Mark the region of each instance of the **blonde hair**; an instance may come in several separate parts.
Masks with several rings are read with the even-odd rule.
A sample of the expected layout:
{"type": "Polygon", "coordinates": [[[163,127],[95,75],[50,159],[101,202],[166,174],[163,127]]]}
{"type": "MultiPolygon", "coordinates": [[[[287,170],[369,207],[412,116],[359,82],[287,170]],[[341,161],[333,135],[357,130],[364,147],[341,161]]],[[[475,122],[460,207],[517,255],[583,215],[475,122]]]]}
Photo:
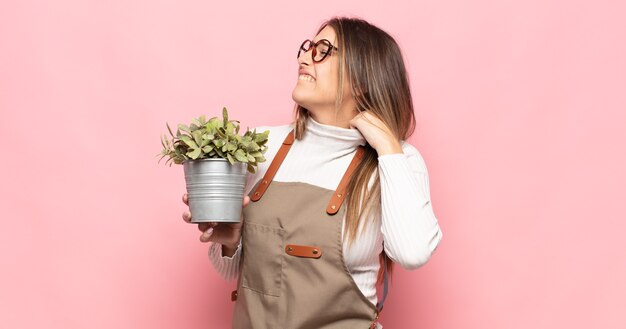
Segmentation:
{"type": "MultiPolygon", "coordinates": [[[[347,75],[358,112],[367,111],[377,117],[387,125],[397,140],[406,140],[413,132],[416,125],[408,78],[399,46],[388,33],[362,19],[342,17],[335,17],[321,24],[318,33],[326,26],[332,27],[336,34],[339,60],[339,82],[336,100],[336,110],[341,106],[344,76],[347,75]]],[[[350,245],[356,240],[361,220],[372,211],[380,213],[381,195],[378,169],[378,156],[376,150],[366,143],[363,160],[356,169],[347,188],[348,194],[345,201],[346,211],[346,229],[344,235],[350,245]],[[373,186],[369,189],[369,181],[374,174],[373,186]]],[[[301,140],[306,129],[306,122],[310,115],[307,109],[296,104],[295,113],[295,138],[301,140]]],[[[383,251],[380,257],[381,264],[386,263],[390,271],[392,263],[383,251]]],[[[382,265],[378,280],[382,280],[382,265]]],[[[363,228],[368,224],[364,221],[363,228]]]]}

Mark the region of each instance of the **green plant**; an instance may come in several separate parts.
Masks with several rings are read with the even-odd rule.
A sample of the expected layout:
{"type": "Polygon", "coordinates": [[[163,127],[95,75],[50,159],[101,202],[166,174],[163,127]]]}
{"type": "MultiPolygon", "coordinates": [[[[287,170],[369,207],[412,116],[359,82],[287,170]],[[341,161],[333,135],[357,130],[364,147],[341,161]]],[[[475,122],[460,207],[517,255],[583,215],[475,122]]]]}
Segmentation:
{"type": "Polygon", "coordinates": [[[214,117],[207,121],[204,116],[192,120],[190,125],[179,124],[175,135],[167,122],[166,124],[171,138],[166,135],[162,136],[161,140],[163,148],[159,162],[167,156],[166,164],[181,164],[185,161],[209,158],[225,158],[232,164],[239,162],[247,163],[247,171],[255,173],[255,167],[260,163],[266,161],[264,154],[267,149],[269,130],[260,133],[248,129],[243,136],[239,135],[239,121],[228,119],[227,107],[223,107],[223,119],[214,117]]]}

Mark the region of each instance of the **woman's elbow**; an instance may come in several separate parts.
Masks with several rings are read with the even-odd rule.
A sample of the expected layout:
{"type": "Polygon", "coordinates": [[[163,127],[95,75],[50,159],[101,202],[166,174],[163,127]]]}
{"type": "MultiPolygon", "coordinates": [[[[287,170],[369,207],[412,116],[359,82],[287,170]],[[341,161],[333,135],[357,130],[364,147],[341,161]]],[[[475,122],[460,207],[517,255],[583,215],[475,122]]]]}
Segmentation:
{"type": "Polygon", "coordinates": [[[426,242],[422,243],[415,247],[412,251],[405,254],[394,261],[402,267],[407,270],[414,270],[424,265],[431,259],[434,252],[437,248],[442,238],[442,234],[439,229],[437,233],[433,238],[426,242]]]}
{"type": "Polygon", "coordinates": [[[424,250],[426,251],[416,252],[409,256],[399,260],[398,262],[400,266],[407,270],[415,270],[419,268],[428,262],[432,256],[432,252],[428,250],[424,250]]]}

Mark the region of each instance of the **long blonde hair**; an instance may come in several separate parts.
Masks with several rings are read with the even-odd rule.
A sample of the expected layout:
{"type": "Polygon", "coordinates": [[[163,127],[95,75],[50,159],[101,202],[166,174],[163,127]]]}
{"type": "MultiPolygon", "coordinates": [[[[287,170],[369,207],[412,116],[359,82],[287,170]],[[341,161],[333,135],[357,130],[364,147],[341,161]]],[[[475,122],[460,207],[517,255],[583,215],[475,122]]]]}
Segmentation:
{"type": "MultiPolygon", "coordinates": [[[[336,110],[341,105],[344,76],[346,73],[351,85],[351,90],[358,112],[367,111],[377,117],[387,125],[397,140],[406,140],[415,130],[415,118],[407,73],[398,44],[388,33],[362,19],[342,17],[335,17],[321,24],[318,33],[326,26],[332,27],[336,33],[339,61],[339,83],[336,101],[336,110]]],[[[348,194],[346,198],[346,224],[345,237],[350,245],[355,241],[361,220],[372,210],[380,214],[381,194],[378,169],[378,156],[376,150],[366,143],[363,160],[356,169],[347,188],[348,194]],[[369,187],[370,178],[374,175],[373,186],[369,187]]],[[[301,140],[306,129],[306,122],[310,115],[309,111],[301,106],[295,105],[295,138],[301,140]]],[[[390,271],[392,263],[383,251],[380,258],[381,265],[386,263],[390,271]]],[[[382,265],[377,281],[382,280],[382,265]]],[[[364,221],[363,228],[368,224],[364,221]]]]}

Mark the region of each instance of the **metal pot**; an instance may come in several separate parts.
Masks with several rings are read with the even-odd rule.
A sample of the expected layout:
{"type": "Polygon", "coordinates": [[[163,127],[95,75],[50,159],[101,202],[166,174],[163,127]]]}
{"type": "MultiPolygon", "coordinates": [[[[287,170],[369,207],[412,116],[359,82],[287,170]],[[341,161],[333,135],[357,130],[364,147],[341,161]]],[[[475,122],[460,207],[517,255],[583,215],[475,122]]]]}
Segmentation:
{"type": "Polygon", "coordinates": [[[232,166],[227,159],[217,158],[188,160],[183,163],[189,206],[193,223],[212,222],[240,222],[242,209],[243,197],[246,180],[247,164],[238,162],[232,166]]]}

